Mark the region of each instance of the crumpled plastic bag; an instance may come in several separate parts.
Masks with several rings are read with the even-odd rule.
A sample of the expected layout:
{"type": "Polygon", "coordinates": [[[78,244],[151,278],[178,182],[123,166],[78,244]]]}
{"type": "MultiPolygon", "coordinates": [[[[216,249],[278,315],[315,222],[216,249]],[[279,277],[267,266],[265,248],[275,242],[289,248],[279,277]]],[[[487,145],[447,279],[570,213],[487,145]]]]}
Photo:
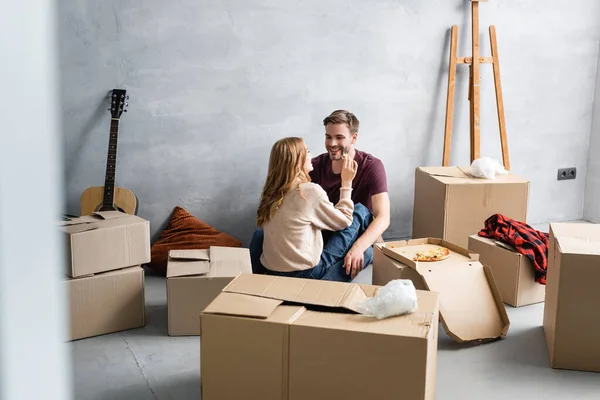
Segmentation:
{"type": "Polygon", "coordinates": [[[377,294],[373,297],[365,300],[358,304],[357,311],[362,314],[369,316],[374,316],[378,319],[382,319],[413,312],[417,309],[418,305],[416,290],[411,280],[405,279],[397,279],[391,281],[387,284],[378,290],[377,294]]]}
{"type": "Polygon", "coordinates": [[[471,172],[474,177],[480,178],[491,179],[491,180],[495,179],[496,174],[508,174],[508,172],[497,160],[487,157],[482,157],[473,161],[471,165],[472,170],[471,172]]]}

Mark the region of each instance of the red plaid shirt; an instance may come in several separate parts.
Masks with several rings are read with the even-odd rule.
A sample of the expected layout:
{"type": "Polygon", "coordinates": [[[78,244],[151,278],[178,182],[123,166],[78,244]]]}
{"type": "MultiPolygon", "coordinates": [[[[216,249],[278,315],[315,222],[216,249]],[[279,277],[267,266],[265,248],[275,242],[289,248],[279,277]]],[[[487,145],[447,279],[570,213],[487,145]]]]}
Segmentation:
{"type": "Polygon", "coordinates": [[[494,214],[485,221],[485,227],[479,232],[479,236],[495,239],[512,246],[516,249],[518,253],[522,254],[530,259],[535,269],[535,281],[545,286],[546,280],[548,245],[549,234],[535,230],[525,223],[508,218],[500,214],[494,214]]]}

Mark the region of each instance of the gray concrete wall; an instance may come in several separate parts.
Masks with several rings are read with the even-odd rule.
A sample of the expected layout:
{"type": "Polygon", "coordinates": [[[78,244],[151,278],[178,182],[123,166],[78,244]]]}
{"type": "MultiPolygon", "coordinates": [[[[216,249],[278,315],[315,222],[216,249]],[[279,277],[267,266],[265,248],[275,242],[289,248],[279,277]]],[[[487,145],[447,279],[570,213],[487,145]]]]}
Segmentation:
{"type": "MultiPolygon", "coordinates": [[[[140,215],[150,220],[155,238],[176,205],[182,206],[201,219],[247,243],[254,228],[255,213],[272,142],[286,135],[304,136],[314,154],[324,150],[322,118],[337,107],[351,109],[362,122],[357,148],[373,153],[385,162],[392,205],[392,223],[386,238],[408,237],[411,233],[414,170],[417,166],[441,164],[443,140],[450,26],[459,24],[459,56],[470,56],[470,2],[459,0],[398,1],[380,0],[365,2],[345,0],[318,1],[198,0],[160,1],[108,0],[100,2],[65,0],[60,3],[60,23],[67,212],[78,213],[80,193],[88,186],[103,184],[109,124],[106,94],[113,87],[126,88],[131,96],[129,112],[122,117],[116,184],[132,189],[140,199],[140,215]]],[[[600,28],[600,2],[593,0],[531,1],[515,0],[481,3],[481,54],[490,55],[488,25],[497,27],[508,136],[513,171],[531,179],[529,223],[582,218],[585,181],[600,28]],[[556,181],[557,167],[576,166],[580,176],[574,181],[556,181]]],[[[482,154],[501,159],[491,65],[482,66],[481,128],[482,154]]],[[[458,71],[452,164],[469,164],[467,66],[458,71]]]]}
{"type": "MultiPolygon", "coordinates": [[[[596,223],[600,223],[600,68],[597,69],[596,76],[595,93],[593,111],[588,160],[587,180],[585,196],[584,219],[596,223]]],[[[600,40],[598,43],[598,64],[600,67],[600,40]]]]}

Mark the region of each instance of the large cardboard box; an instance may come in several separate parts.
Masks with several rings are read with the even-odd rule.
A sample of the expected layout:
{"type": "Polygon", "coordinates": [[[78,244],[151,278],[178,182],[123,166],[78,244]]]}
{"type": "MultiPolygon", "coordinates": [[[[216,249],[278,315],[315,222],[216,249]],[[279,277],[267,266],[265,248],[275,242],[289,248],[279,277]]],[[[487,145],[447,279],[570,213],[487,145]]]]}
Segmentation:
{"type": "Polygon", "coordinates": [[[102,273],[80,278],[66,278],[65,284],[68,295],[69,313],[69,340],[74,340],[137,328],[144,327],[145,320],[144,270],[139,265],[121,270],[102,273]]]}
{"type": "Polygon", "coordinates": [[[479,254],[479,262],[490,267],[492,271],[501,296],[504,303],[517,307],[543,302],[545,298],[545,285],[535,282],[535,270],[529,258],[519,253],[513,248],[505,243],[476,235],[471,235],[469,239],[468,249],[473,252],[479,254]]]}
{"type": "Polygon", "coordinates": [[[600,372],[600,314],[598,310],[600,303],[600,291],[598,286],[600,281],[600,224],[552,223],[550,227],[547,279],[543,324],[550,362],[552,368],[600,372]]]}
{"type": "Polygon", "coordinates": [[[72,218],[61,222],[61,228],[66,235],[67,255],[67,275],[71,277],[79,277],[144,264],[150,262],[150,236],[149,221],[136,216],[114,211],[108,212],[97,212],[91,215],[72,218]]]}
{"type": "Polygon", "coordinates": [[[434,291],[440,294],[440,315],[443,326],[447,335],[457,342],[471,342],[502,338],[507,334],[510,322],[490,268],[481,264],[478,260],[478,255],[444,240],[432,238],[424,238],[407,241],[392,241],[374,245],[373,284],[382,286],[394,279],[410,279],[417,289],[434,291]],[[452,251],[449,258],[435,262],[417,262],[412,260],[418,251],[425,250],[442,245],[452,251]]]}
{"type": "Polygon", "coordinates": [[[464,248],[468,247],[468,237],[479,232],[484,226],[485,220],[497,213],[519,221],[526,221],[529,191],[529,181],[513,174],[499,175],[493,180],[473,178],[470,167],[447,166],[449,167],[420,167],[416,169],[415,176],[414,208],[412,238],[433,237],[444,239],[464,248]]]}
{"type": "Polygon", "coordinates": [[[213,246],[209,249],[201,250],[170,250],[167,268],[167,297],[168,319],[168,332],[170,336],[200,335],[199,315],[233,279],[243,273],[252,273],[249,249],[245,248],[223,247],[213,246]]]}
{"type": "Polygon", "coordinates": [[[438,335],[438,294],[418,290],[418,309],[413,313],[380,320],[355,313],[356,305],[377,292],[375,286],[247,274],[243,274],[232,281],[201,315],[202,332],[201,359],[202,399],[207,400],[219,399],[260,400],[400,399],[434,399],[438,335]]]}

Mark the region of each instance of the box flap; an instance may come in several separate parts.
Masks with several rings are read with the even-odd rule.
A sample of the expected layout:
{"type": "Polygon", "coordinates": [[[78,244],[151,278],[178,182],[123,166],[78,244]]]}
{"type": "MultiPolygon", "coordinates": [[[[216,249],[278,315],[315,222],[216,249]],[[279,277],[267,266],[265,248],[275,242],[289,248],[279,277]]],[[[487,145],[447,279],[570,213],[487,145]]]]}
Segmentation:
{"type": "Polygon", "coordinates": [[[500,247],[508,251],[515,253],[520,256],[521,254],[517,252],[516,248],[511,245],[498,240],[491,239],[486,237],[479,236],[478,234],[474,234],[476,235],[471,235],[471,238],[490,245],[500,247]]]}
{"type": "Polygon", "coordinates": [[[296,304],[319,306],[331,308],[340,308],[358,313],[356,307],[361,301],[366,299],[367,295],[359,285],[337,282],[281,277],[266,275],[242,274],[232,281],[223,291],[225,292],[243,294],[279,300],[296,304]]]}
{"type": "Polygon", "coordinates": [[[374,317],[354,314],[336,313],[321,313],[308,311],[302,314],[297,320],[292,322],[292,325],[301,326],[308,326],[324,328],[335,330],[363,332],[410,337],[427,338],[430,336],[430,330],[438,316],[439,304],[439,294],[433,292],[416,290],[418,308],[412,312],[391,318],[378,320],[374,317]]]}
{"type": "Polygon", "coordinates": [[[463,178],[468,178],[470,177],[464,173],[459,167],[455,166],[450,166],[446,167],[440,166],[436,166],[434,167],[417,167],[421,170],[429,175],[436,176],[444,177],[463,178]]]}
{"type": "Polygon", "coordinates": [[[63,226],[67,225],[71,225],[86,224],[97,222],[103,220],[107,220],[127,217],[129,214],[124,213],[117,211],[105,211],[103,212],[94,212],[93,214],[76,217],[70,217],[63,220],[59,221],[59,225],[63,226]]]}
{"type": "Polygon", "coordinates": [[[509,320],[492,275],[486,269],[478,260],[478,254],[471,254],[468,250],[439,239],[418,239],[398,244],[394,247],[382,246],[382,252],[391,258],[417,271],[423,278],[428,290],[440,293],[440,315],[447,334],[458,342],[492,339],[505,336],[508,330],[509,320]],[[412,256],[419,250],[434,245],[441,245],[451,249],[451,256],[447,259],[435,262],[417,262],[412,260],[412,256]]]}
{"type": "Polygon", "coordinates": [[[236,247],[212,246],[210,246],[210,256],[212,261],[220,261],[239,260],[244,261],[249,260],[249,248],[236,247]]]}
{"type": "Polygon", "coordinates": [[[455,184],[464,183],[528,183],[528,180],[525,179],[511,173],[505,174],[497,174],[494,180],[485,179],[473,176],[471,166],[465,166],[459,167],[457,166],[437,166],[433,167],[418,167],[418,169],[429,175],[436,177],[443,183],[451,183],[455,184]]]}
{"type": "Polygon", "coordinates": [[[235,293],[225,293],[221,292],[204,310],[203,313],[208,314],[216,314],[267,319],[283,301],[268,298],[251,296],[235,293]]]}
{"type": "Polygon", "coordinates": [[[127,217],[129,214],[123,212],[117,211],[104,211],[100,212],[94,212],[93,215],[101,219],[105,220],[121,218],[127,217]]]}
{"type": "Polygon", "coordinates": [[[185,250],[170,250],[168,261],[166,278],[176,277],[202,275],[210,273],[209,253],[208,249],[187,249],[185,250]]]}
{"type": "Polygon", "coordinates": [[[235,277],[243,273],[251,274],[252,272],[249,249],[247,248],[211,246],[210,251],[210,270],[207,277],[235,277]]]}
{"type": "Polygon", "coordinates": [[[210,261],[209,249],[180,249],[178,250],[169,250],[169,259],[178,260],[203,261],[210,261]]]}
{"type": "Polygon", "coordinates": [[[550,227],[559,245],[561,253],[566,254],[589,255],[600,255],[600,224],[584,223],[551,223],[550,227]]]}

